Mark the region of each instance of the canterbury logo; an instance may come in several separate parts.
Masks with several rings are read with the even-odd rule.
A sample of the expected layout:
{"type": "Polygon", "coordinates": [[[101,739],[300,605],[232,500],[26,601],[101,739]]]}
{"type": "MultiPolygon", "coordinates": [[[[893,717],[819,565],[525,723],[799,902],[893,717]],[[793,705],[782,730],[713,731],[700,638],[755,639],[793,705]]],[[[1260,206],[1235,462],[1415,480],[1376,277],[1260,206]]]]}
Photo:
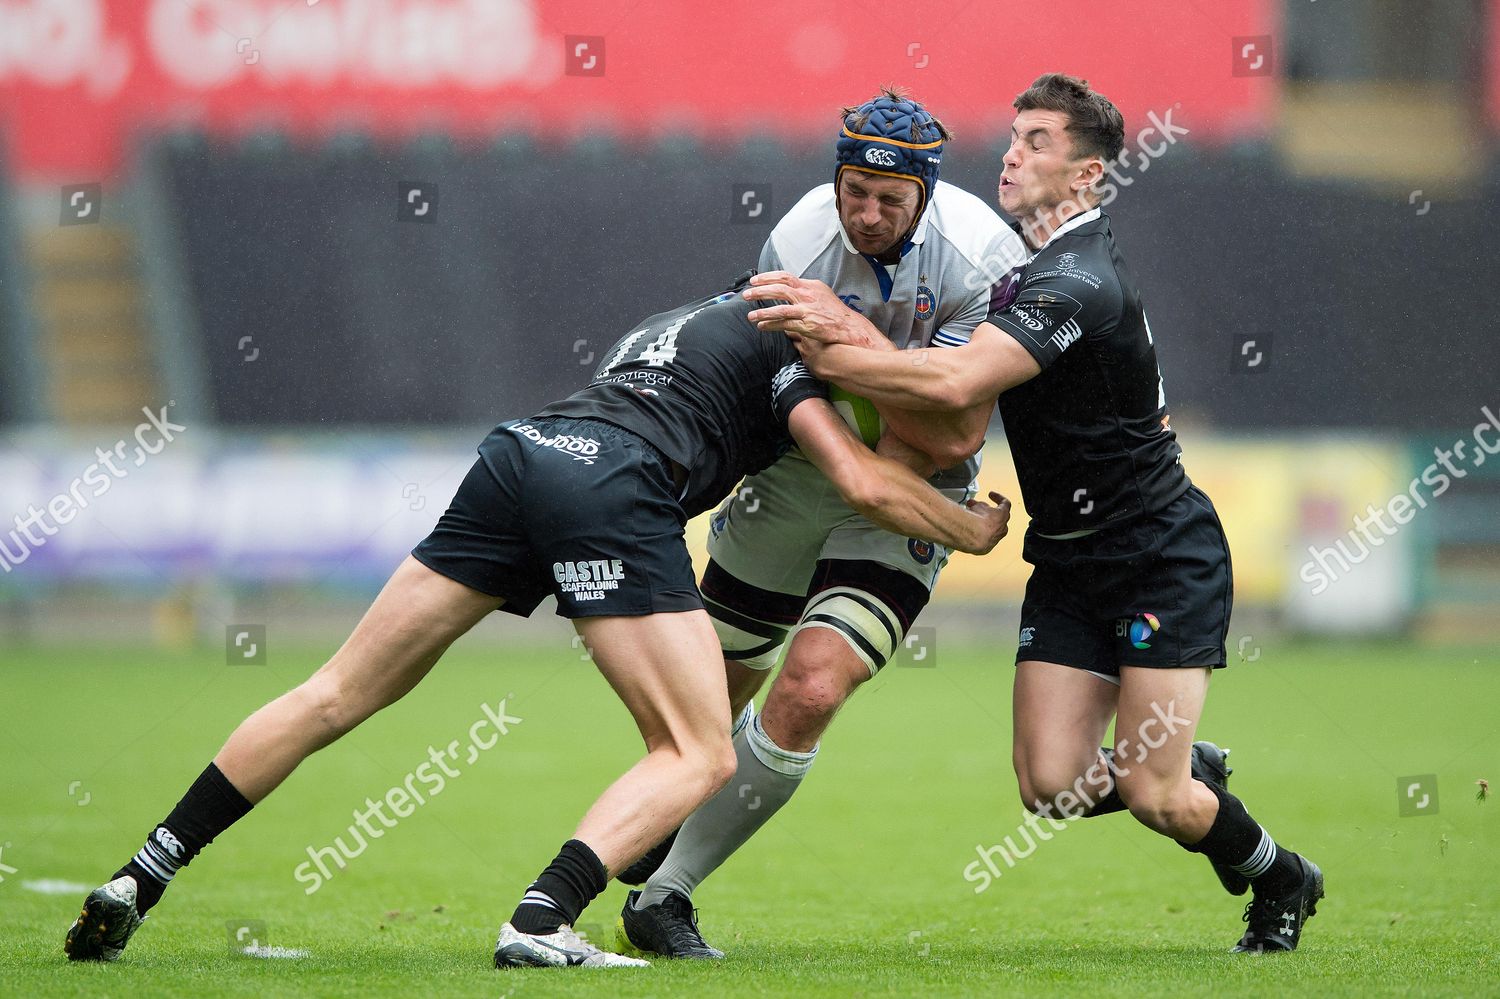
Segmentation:
{"type": "Polygon", "coordinates": [[[184,854],[184,847],[176,837],[166,828],[157,828],[155,837],[158,843],[173,861],[180,861],[184,854]]]}
{"type": "Polygon", "coordinates": [[[866,151],[864,158],[869,164],[886,167],[895,167],[897,162],[895,154],[889,150],[877,148],[871,148],[866,151]]]}

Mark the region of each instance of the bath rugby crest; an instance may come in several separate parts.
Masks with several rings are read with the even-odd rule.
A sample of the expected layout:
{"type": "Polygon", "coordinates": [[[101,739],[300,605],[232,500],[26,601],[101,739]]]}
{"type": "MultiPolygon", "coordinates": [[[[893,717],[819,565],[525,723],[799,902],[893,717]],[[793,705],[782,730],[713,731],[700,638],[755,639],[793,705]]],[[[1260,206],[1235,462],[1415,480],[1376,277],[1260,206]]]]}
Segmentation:
{"type": "Polygon", "coordinates": [[[934,318],[937,312],[937,300],[932,290],[924,284],[918,284],[914,299],[914,305],[915,321],[920,322],[927,322],[934,318]]]}

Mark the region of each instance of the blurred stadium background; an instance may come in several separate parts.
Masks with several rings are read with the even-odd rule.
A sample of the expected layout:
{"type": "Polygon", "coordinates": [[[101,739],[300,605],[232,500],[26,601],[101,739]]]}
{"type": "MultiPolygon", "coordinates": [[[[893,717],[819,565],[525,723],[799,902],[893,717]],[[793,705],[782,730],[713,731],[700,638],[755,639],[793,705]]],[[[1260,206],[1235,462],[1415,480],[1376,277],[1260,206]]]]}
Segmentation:
{"type": "MultiPolygon", "coordinates": [[[[7,647],[97,636],[177,648],[228,641],[252,623],[268,642],[342,632],[357,610],[441,511],[484,431],[578,386],[604,348],[641,316],[721,285],[753,261],[772,224],[806,190],[829,179],[836,110],[889,82],[907,85],[956,131],[942,176],[991,201],[1013,95],[1044,70],[1080,73],[1123,108],[1130,140],[1110,212],[1146,294],[1188,471],[1219,503],[1236,558],[1241,657],[1268,631],[1491,640],[1500,629],[1500,460],[1483,461],[1485,440],[1500,448],[1499,350],[1490,303],[1500,245],[1500,0],[1082,3],[1040,17],[1025,3],[929,3],[870,18],[833,4],[621,5],[585,0],[3,0],[0,11],[0,658],[7,647]],[[144,409],[184,428],[155,455],[135,451],[144,409]],[[120,475],[96,466],[118,440],[120,475]],[[1443,466],[1434,449],[1468,443],[1443,466]],[[1371,507],[1394,529],[1370,528],[1371,507]]],[[[1005,654],[1024,575],[1015,541],[985,559],[955,558],[929,623],[968,622],[1005,654]]],[[[985,482],[1016,495],[998,425],[989,446],[985,482]]]]}

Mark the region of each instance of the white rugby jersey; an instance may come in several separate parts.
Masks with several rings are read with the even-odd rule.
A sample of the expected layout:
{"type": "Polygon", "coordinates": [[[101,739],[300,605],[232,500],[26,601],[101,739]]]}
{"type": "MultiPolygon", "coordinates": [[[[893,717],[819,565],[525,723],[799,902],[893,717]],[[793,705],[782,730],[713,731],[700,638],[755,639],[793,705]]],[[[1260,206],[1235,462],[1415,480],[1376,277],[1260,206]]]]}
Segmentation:
{"type": "MultiPolygon", "coordinates": [[[[898,264],[884,265],[854,249],[840,222],[835,202],[835,184],[824,184],[807,193],[777,224],[763,247],[758,266],[759,271],[785,270],[800,277],[822,280],[849,306],[864,315],[900,349],[964,344],[988,313],[991,287],[1029,256],[1020,237],[981,199],[940,180],[898,264]]],[[[971,481],[978,463],[971,460],[966,471],[958,467],[933,479],[936,485],[964,485],[971,481]]],[[[875,443],[848,405],[838,406],[869,444],[875,443]]],[[[855,398],[836,389],[834,403],[855,398]]]]}

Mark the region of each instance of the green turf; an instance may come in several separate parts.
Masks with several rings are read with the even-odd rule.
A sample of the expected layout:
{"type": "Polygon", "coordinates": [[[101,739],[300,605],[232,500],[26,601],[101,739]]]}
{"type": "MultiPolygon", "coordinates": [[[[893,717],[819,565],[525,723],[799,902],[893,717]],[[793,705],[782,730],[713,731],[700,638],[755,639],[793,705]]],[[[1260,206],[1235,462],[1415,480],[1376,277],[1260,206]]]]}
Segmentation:
{"type": "MultiPolygon", "coordinates": [[[[5,708],[0,731],[0,861],[0,961],[0,995],[353,996],[997,995],[1068,986],[1140,994],[1500,994],[1499,801],[1476,802],[1474,780],[1500,778],[1500,652],[1387,645],[1273,647],[1216,678],[1203,733],[1234,748],[1234,788],[1278,839],[1313,856],[1325,869],[1329,894],[1295,956],[1231,957],[1242,903],[1221,893],[1207,865],[1119,816],[1071,825],[980,894],[961,875],[976,849],[1015,832],[1020,815],[1008,760],[1010,671],[1004,652],[942,647],[936,669],[888,668],[839,718],[799,798],[698,893],[706,936],[730,953],[721,965],[671,964],[621,972],[493,970],[489,957],[496,928],[598,791],[635,758],[634,730],[601,679],[560,639],[556,648],[499,654],[462,644],[411,697],[314,759],[181,876],[117,964],[78,966],[64,961],[60,941],[81,897],[37,894],[22,883],[47,878],[96,884],[130,856],[243,715],[301,678],[321,653],[279,650],[270,667],[224,667],[221,656],[97,650],[0,651],[5,708]],[[481,717],[480,699],[505,697],[522,724],[310,897],[292,875],[309,845],[329,845],[368,795],[377,797],[481,717]],[[230,954],[225,923],[263,920],[270,945],[310,951],[302,960],[258,960],[230,954]],[[1442,790],[1437,815],[1397,818],[1397,777],[1436,772],[1442,790]]],[[[579,922],[611,930],[625,890],[614,885],[579,922]]]]}

